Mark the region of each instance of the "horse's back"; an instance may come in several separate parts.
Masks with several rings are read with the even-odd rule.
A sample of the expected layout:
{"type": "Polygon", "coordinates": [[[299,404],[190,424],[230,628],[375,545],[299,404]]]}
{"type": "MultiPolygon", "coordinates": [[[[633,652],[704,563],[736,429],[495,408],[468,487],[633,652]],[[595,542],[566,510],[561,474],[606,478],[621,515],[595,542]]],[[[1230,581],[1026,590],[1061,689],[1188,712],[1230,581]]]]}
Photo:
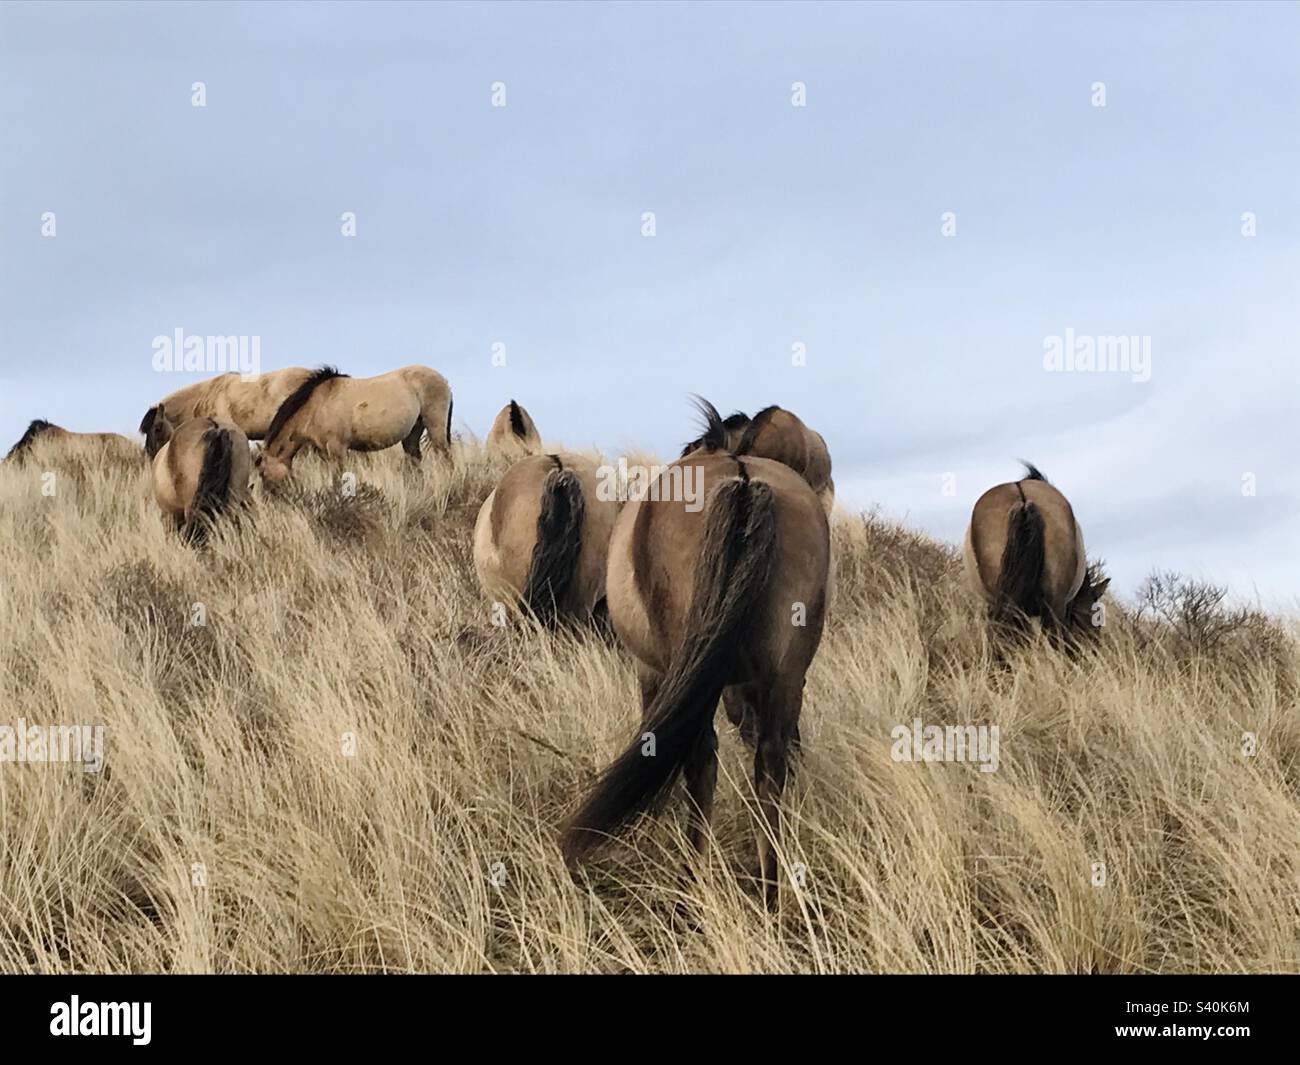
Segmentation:
{"type": "Polygon", "coordinates": [[[823,507],[828,513],[833,500],[833,487],[831,483],[831,459],[824,438],[805,424],[796,414],[781,407],[758,415],[745,447],[745,453],[782,463],[801,475],[817,494],[823,496],[823,507]]]}
{"type": "Polygon", "coordinates": [[[260,374],[247,380],[236,374],[229,374],[215,380],[222,382],[221,390],[223,394],[220,402],[210,414],[219,421],[228,422],[241,429],[250,440],[260,440],[264,437],[278,409],[298,387],[312,375],[313,371],[304,367],[292,367],[260,374]]]}
{"type": "Polygon", "coordinates": [[[75,432],[51,425],[32,438],[25,451],[25,457],[39,461],[44,460],[53,461],[74,456],[81,457],[91,462],[114,461],[128,462],[144,457],[143,447],[135,441],[121,434],[108,432],[75,432]]]}
{"type": "Polygon", "coordinates": [[[195,417],[210,416],[213,412],[212,395],[221,388],[226,379],[238,377],[234,372],[210,377],[175,390],[163,397],[160,403],[167,417],[175,427],[195,417]]]}
{"type": "Polygon", "coordinates": [[[176,427],[194,418],[209,418],[238,427],[250,440],[262,440],[281,404],[314,372],[305,367],[291,367],[259,374],[247,379],[235,371],[217,374],[171,393],[161,401],[165,415],[176,427]]]}
{"type": "Polygon", "coordinates": [[[144,457],[144,449],[138,442],[121,434],[115,433],[94,434],[107,457],[123,461],[132,461],[144,457]]]}

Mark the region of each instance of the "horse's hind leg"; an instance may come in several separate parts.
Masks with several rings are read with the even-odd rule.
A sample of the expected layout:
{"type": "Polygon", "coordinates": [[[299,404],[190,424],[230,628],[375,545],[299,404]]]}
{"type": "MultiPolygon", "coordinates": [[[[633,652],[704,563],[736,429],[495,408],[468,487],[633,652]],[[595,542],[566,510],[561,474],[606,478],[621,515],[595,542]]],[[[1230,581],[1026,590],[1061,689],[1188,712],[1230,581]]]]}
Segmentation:
{"type": "Polygon", "coordinates": [[[402,447],[408,456],[418,462],[421,458],[421,440],[425,429],[424,418],[419,416],[407,437],[402,442],[402,447]]]}
{"type": "Polygon", "coordinates": [[[641,693],[643,723],[648,721],[649,710],[662,681],[662,674],[642,664],[638,664],[637,670],[641,693]]]}
{"type": "Polygon", "coordinates": [[[717,774],[717,738],[715,729],[711,725],[701,734],[684,767],[685,782],[692,805],[688,837],[693,848],[697,854],[702,854],[705,849],[707,835],[712,816],[717,774]]]}
{"type": "Polygon", "coordinates": [[[803,676],[775,683],[761,706],[754,766],[755,789],[763,822],[758,837],[759,858],[766,905],[770,909],[775,909],[779,896],[777,847],[780,840],[780,800],[787,781],[791,742],[796,732],[803,698],[803,676]]]}
{"type": "Polygon", "coordinates": [[[450,442],[451,400],[450,394],[445,397],[426,394],[423,398],[420,419],[428,431],[430,446],[437,455],[450,458],[450,442]]]}
{"type": "Polygon", "coordinates": [[[755,746],[757,722],[757,701],[758,689],[752,684],[732,685],[724,689],[723,700],[728,719],[739,730],[743,742],[751,748],[755,746]]]}

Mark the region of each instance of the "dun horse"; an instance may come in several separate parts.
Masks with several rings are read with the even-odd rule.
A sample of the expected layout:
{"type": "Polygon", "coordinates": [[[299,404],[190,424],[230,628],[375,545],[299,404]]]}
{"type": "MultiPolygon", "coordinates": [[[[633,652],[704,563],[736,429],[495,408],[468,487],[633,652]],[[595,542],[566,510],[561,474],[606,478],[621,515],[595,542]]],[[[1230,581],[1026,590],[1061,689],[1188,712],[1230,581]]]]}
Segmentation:
{"type": "Polygon", "coordinates": [[[421,437],[427,428],[433,448],[444,455],[449,453],[453,397],[446,379],[431,368],[415,365],[370,378],[353,379],[328,366],[314,371],[283,403],[272,420],[255,462],[263,478],[275,484],[288,477],[294,457],[306,445],[337,461],[350,450],[379,451],[399,444],[417,462],[421,456],[421,437]]]}
{"type": "Polygon", "coordinates": [[[561,618],[590,617],[605,595],[605,572],[610,537],[618,511],[617,501],[600,499],[597,490],[598,470],[593,460],[572,453],[530,456],[513,464],[481,507],[475,526],[473,550],[475,569],[482,589],[490,599],[521,606],[548,625],[561,618]]]}
{"type": "MultiPolygon", "coordinates": [[[[791,412],[775,405],[763,409],[751,419],[741,412],[732,413],[722,424],[726,432],[727,447],[737,454],[768,458],[782,463],[802,475],[817,494],[827,515],[832,510],[834,498],[834,485],[831,476],[831,460],[824,438],[791,412]]],[[[698,446],[701,441],[697,440],[686,445],[683,455],[698,446]]]]}
{"type": "Polygon", "coordinates": [[[512,458],[517,458],[541,453],[542,446],[536,426],[528,412],[513,400],[495,416],[484,445],[489,452],[512,458]]]}
{"type": "Polygon", "coordinates": [[[148,436],[154,420],[161,414],[176,428],[192,418],[209,417],[219,422],[237,425],[251,441],[263,439],[277,411],[286,399],[313,373],[309,368],[294,367],[264,373],[246,380],[238,373],[226,373],[189,385],[170,394],[145,413],[138,431],[148,436]]]}
{"type": "Polygon", "coordinates": [[[30,422],[22,437],[10,448],[5,457],[6,461],[21,462],[36,450],[45,450],[51,447],[61,450],[81,450],[100,458],[128,461],[144,457],[141,446],[133,440],[116,433],[86,433],[69,431],[42,419],[37,419],[30,422]]]}
{"type": "Polygon", "coordinates": [[[1067,499],[1034,467],[1026,463],[1026,476],[1018,481],[998,485],[985,492],[975,505],[965,539],[964,560],[968,581],[988,602],[991,619],[1001,627],[1022,633],[1029,618],[1039,618],[1045,632],[1058,644],[1082,632],[1095,632],[1092,609],[1110,582],[1088,566],[1082,532],[1067,499]]]}
{"type": "Polygon", "coordinates": [[[607,601],[614,630],[639,663],[644,733],[654,738],[654,757],[645,756],[643,738],[636,739],[604,773],[563,833],[562,850],[570,862],[587,856],[640,812],[658,804],[682,772],[693,808],[690,838],[697,851],[704,849],[717,776],[715,710],[724,692],[728,715],[755,749],[754,782],[765,825],[758,838],[766,903],[776,905],[779,803],[798,729],[806,673],[820,643],[825,611],[830,554],[828,518],[810,484],[783,463],[728,450],[726,426],[712,405],[699,401],[708,425],[697,445],[661,474],[658,493],[628,503],[615,523],[607,573],[607,601]],[[673,499],[672,479],[683,480],[696,477],[695,507],[673,499]]]}
{"type": "Polygon", "coordinates": [[[247,436],[237,426],[205,417],[190,419],[175,429],[164,419],[157,419],[153,430],[158,446],[153,459],[152,479],[155,499],[163,513],[190,544],[201,546],[206,543],[212,523],[223,514],[247,502],[250,495],[251,460],[247,436]]]}

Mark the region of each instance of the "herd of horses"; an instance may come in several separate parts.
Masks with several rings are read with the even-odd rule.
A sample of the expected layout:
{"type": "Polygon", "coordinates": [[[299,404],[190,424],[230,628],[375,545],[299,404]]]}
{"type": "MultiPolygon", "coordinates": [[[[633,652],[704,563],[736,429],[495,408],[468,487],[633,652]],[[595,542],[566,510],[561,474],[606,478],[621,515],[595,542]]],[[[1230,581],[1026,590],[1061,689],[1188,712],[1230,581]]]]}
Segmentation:
{"type": "MultiPolygon", "coordinates": [[[[763,825],[757,835],[765,902],[772,907],[778,898],[779,803],[798,742],[805,677],[819,646],[835,586],[829,522],[835,494],[825,438],[781,406],[724,418],[709,402],[696,398],[704,430],[640,492],[623,498],[602,486],[603,470],[587,455],[546,449],[529,413],[512,399],[492,423],[484,447],[510,463],[478,511],[472,560],[487,599],[546,625],[575,625],[603,616],[637,665],[643,718],[638,735],[602,774],[563,830],[560,849],[571,864],[588,858],[642,813],[658,807],[681,776],[690,799],[689,841],[698,852],[706,845],[717,775],[716,711],[719,701],[754,755],[754,786],[763,825]],[[695,506],[679,489],[687,473],[696,479],[695,506]]],[[[249,378],[224,373],[176,391],[148,409],[140,425],[144,445],[117,434],[76,433],[36,420],[5,458],[17,464],[78,441],[107,455],[138,456],[152,464],[152,494],[165,517],[192,544],[202,547],[215,521],[249,503],[255,478],[276,485],[290,477],[295,456],[304,448],[341,460],[349,450],[374,451],[399,445],[418,463],[425,438],[435,453],[450,462],[452,397],[446,378],[428,367],[410,366],[377,377],[356,380],[331,367],[283,369],[249,378]]],[[[994,628],[1023,637],[1035,619],[1058,647],[1072,651],[1095,627],[1094,606],[1109,583],[1087,562],[1082,533],[1067,499],[1031,465],[1022,479],[992,487],[976,501],[965,538],[964,559],[969,583],[985,598],[994,628]]]]}

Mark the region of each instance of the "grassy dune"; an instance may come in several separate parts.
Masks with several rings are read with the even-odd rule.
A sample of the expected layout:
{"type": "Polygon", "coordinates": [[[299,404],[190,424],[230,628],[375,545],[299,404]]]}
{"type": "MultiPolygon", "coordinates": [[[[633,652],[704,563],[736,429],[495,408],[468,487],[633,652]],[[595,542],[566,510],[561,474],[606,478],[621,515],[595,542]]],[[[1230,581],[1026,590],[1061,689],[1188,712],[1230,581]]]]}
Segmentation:
{"type": "Polygon", "coordinates": [[[472,519],[501,469],[469,443],[458,448],[454,468],[406,469],[399,454],[354,458],[358,494],[345,499],[322,466],[300,462],[295,487],[195,554],[162,527],[142,467],[101,469],[81,459],[0,466],[0,722],[105,724],[106,769],[96,776],[74,766],[0,763],[0,971],[1055,972],[1279,971],[1300,969],[1300,647],[1279,622],[1180,602],[1142,614],[1111,600],[1097,650],[1073,664],[1038,643],[997,662],[950,548],[875,518],[837,514],[834,531],[839,593],[807,688],[802,757],[788,795],[781,912],[765,914],[755,884],[750,759],[723,716],[716,840],[696,884],[684,886],[683,799],[575,878],[560,863],[555,830],[583,788],[634,732],[640,710],[630,661],[602,638],[492,627],[469,562],[472,519]],[[1000,769],[892,761],[890,729],[913,720],[1000,725],[1000,769]],[[1258,753],[1244,757],[1242,732],[1258,734],[1258,753]],[[54,495],[41,494],[45,469],[55,469],[54,495]]]}

